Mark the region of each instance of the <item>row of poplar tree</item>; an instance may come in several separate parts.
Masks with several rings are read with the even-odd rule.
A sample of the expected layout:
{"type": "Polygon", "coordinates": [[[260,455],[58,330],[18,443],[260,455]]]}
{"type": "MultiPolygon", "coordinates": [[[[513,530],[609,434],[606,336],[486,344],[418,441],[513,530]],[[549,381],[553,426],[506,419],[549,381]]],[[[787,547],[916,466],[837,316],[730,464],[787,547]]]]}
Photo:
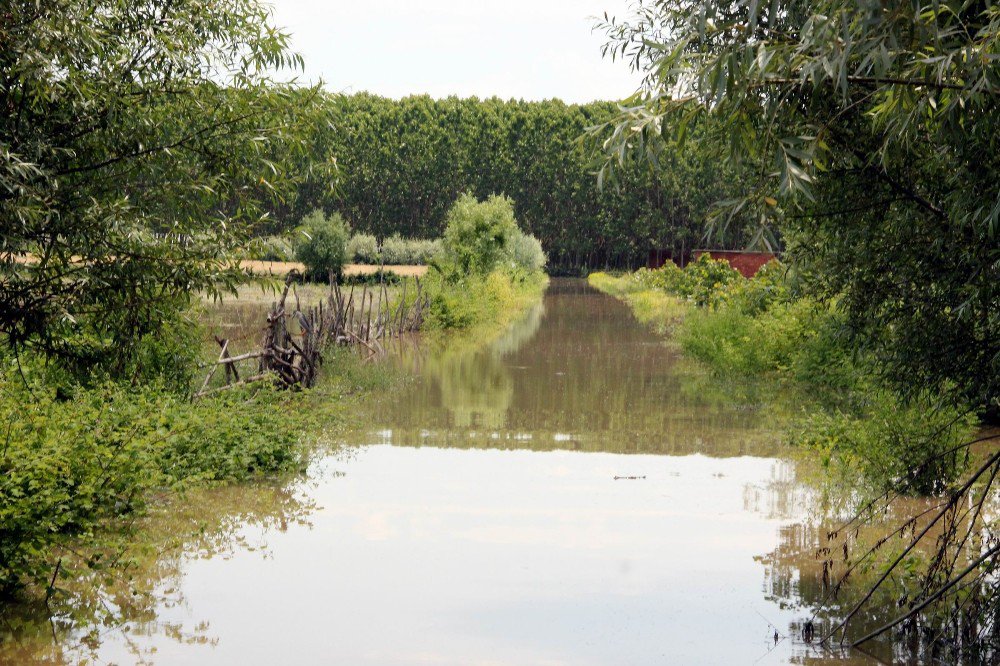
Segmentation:
{"type": "Polygon", "coordinates": [[[616,181],[598,186],[600,147],[583,139],[588,128],[611,121],[619,111],[611,101],[572,105],[556,100],[533,102],[497,99],[408,97],[397,101],[364,93],[346,96],[326,94],[312,107],[309,149],[298,166],[306,175],[295,196],[274,209],[261,233],[275,234],[288,230],[313,208],[342,212],[356,232],[429,238],[440,236],[447,207],[464,191],[481,198],[501,193],[514,199],[516,216],[526,231],[539,238],[550,258],[550,271],[571,272],[594,266],[636,267],[645,263],[651,251],[664,251],[679,257],[700,246],[744,247],[747,239],[740,225],[730,225],[727,236],[705,238],[705,220],[714,202],[725,198],[738,180],[736,169],[712,159],[693,141],[663,158],[665,163],[655,172],[645,160],[618,171],[616,181]],[[329,169],[316,170],[313,178],[307,174],[317,164],[337,163],[332,188],[329,169]]]}

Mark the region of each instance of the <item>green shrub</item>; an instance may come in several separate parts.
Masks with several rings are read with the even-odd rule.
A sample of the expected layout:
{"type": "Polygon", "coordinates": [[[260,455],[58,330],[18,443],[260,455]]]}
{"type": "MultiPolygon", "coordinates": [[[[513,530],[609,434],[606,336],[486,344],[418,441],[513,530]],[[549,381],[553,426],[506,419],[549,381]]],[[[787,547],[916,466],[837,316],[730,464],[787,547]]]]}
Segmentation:
{"type": "Polygon", "coordinates": [[[508,197],[493,195],[483,202],[478,201],[473,195],[467,193],[460,196],[447,213],[443,240],[444,260],[458,275],[473,274],[484,276],[491,272],[508,253],[513,239],[520,234],[514,214],[512,201],[508,197]]]}
{"type": "Polygon", "coordinates": [[[746,280],[739,272],[734,269],[725,260],[714,260],[707,254],[702,254],[694,261],[688,264],[683,271],[685,278],[684,284],[686,293],[681,294],[693,299],[697,305],[702,306],[714,305],[721,292],[725,291],[733,283],[738,283],[746,280]]]}
{"type": "Polygon", "coordinates": [[[413,263],[413,253],[412,242],[402,238],[399,234],[395,234],[384,239],[381,248],[381,257],[385,264],[392,265],[405,265],[413,263]]]}
{"type": "Polygon", "coordinates": [[[920,495],[943,494],[963,469],[966,461],[964,452],[958,445],[971,440],[976,420],[955,407],[939,404],[932,395],[921,394],[907,401],[894,392],[882,389],[869,389],[863,404],[852,412],[817,411],[802,419],[793,432],[792,442],[819,452],[823,463],[828,465],[835,460],[861,470],[869,480],[884,490],[893,489],[920,495]]]}
{"type": "Polygon", "coordinates": [[[431,240],[418,240],[412,241],[413,247],[411,257],[411,263],[421,265],[426,265],[440,258],[443,253],[443,243],[441,239],[435,239],[431,240]]]}
{"type": "Polygon", "coordinates": [[[289,262],[295,260],[295,251],[292,240],[285,236],[273,235],[255,239],[252,249],[251,257],[264,261],[270,261],[289,262]]]}
{"type": "Polygon", "coordinates": [[[540,242],[534,235],[519,233],[511,241],[509,249],[510,256],[515,265],[528,272],[542,270],[547,262],[547,257],[540,242]]]}
{"type": "Polygon", "coordinates": [[[538,299],[548,279],[543,272],[526,273],[522,271],[499,268],[484,276],[475,274],[458,277],[435,271],[428,274],[425,283],[431,302],[426,316],[425,329],[466,329],[474,326],[503,324],[524,307],[538,299]]]}
{"type": "Polygon", "coordinates": [[[702,309],[694,309],[688,313],[678,331],[677,336],[684,351],[689,355],[711,366],[714,371],[724,374],[753,374],[763,370],[752,336],[753,318],[733,309],[724,309],[713,311],[702,309]]]}
{"type": "Polygon", "coordinates": [[[847,351],[832,334],[832,314],[828,308],[808,299],[773,304],[766,312],[753,314],[739,307],[727,304],[724,297],[715,308],[697,308],[688,313],[678,331],[678,337],[683,349],[690,355],[710,365],[715,371],[729,374],[754,375],[777,373],[811,383],[834,383],[834,368],[827,374],[820,374],[824,369],[816,364],[821,360],[827,363],[848,363],[847,351]]]}
{"type": "Polygon", "coordinates": [[[366,234],[355,234],[349,240],[346,247],[347,259],[356,263],[365,264],[376,265],[381,262],[379,248],[377,240],[374,235],[366,234]]]}
{"type": "Polygon", "coordinates": [[[723,294],[732,289],[733,285],[748,282],[744,277],[724,260],[714,260],[707,254],[703,254],[682,269],[672,262],[668,262],[658,269],[640,269],[631,275],[633,280],[640,288],[659,289],[675,295],[690,299],[700,306],[714,305],[723,294]]]}
{"type": "Polygon", "coordinates": [[[6,368],[0,375],[0,416],[6,431],[0,460],[0,593],[8,594],[23,583],[41,583],[51,574],[59,548],[73,546],[81,540],[90,545],[100,543],[102,534],[124,529],[125,523],[144,508],[152,490],[176,488],[198,480],[240,480],[284,470],[301,468],[304,461],[294,420],[271,406],[268,400],[247,402],[244,396],[232,394],[194,403],[157,385],[126,385],[108,382],[70,392],[37,385],[29,392],[14,369],[6,368]]]}
{"type": "Polygon", "coordinates": [[[761,314],[774,304],[791,302],[794,298],[785,275],[787,269],[774,259],[758,271],[752,279],[730,279],[713,295],[713,305],[734,307],[747,314],[755,316],[761,314]]]}
{"type": "Polygon", "coordinates": [[[394,234],[385,239],[380,248],[374,236],[362,234],[358,234],[351,238],[348,244],[348,257],[356,262],[372,265],[425,265],[440,257],[442,253],[442,242],[438,240],[410,239],[404,238],[398,234],[394,234]]]}
{"type": "Polygon", "coordinates": [[[683,270],[672,262],[667,261],[661,268],[652,270],[643,268],[632,274],[633,281],[642,288],[649,289],[659,289],[678,296],[686,296],[688,291],[687,284],[687,278],[683,270]]]}
{"type": "Polygon", "coordinates": [[[304,218],[300,227],[300,238],[296,246],[296,257],[305,265],[307,277],[316,281],[326,281],[333,275],[340,277],[346,260],[346,247],[349,236],[349,227],[339,212],[328,218],[322,211],[316,210],[304,218]]]}

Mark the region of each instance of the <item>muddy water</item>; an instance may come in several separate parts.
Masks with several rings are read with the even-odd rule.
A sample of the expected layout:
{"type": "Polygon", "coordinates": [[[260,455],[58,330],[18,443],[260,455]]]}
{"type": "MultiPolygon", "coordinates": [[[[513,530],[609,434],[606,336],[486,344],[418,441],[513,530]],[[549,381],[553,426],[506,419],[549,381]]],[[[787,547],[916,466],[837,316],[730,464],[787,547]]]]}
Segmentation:
{"type": "Polygon", "coordinates": [[[554,281],[541,305],[486,349],[470,344],[409,348],[396,360],[417,373],[417,379],[350,437],[343,452],[315,463],[307,479],[286,489],[312,508],[303,522],[248,521],[234,525],[231,546],[222,552],[195,550],[179,560],[141,620],[103,629],[79,652],[107,662],[246,664],[718,664],[871,663],[864,655],[830,655],[802,641],[799,625],[818,596],[815,572],[791,555],[808,546],[814,530],[806,513],[814,495],[779,441],[780,414],[758,408],[754,393],[719,392],[717,385],[634,320],[624,306],[576,281],[554,281]]]}

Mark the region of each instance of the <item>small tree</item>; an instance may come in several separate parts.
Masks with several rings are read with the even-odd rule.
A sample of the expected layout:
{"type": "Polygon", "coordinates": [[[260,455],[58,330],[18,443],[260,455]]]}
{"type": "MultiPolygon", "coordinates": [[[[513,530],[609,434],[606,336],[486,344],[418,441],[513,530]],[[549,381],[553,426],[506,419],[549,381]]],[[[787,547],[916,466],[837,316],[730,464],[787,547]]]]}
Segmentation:
{"type": "Polygon", "coordinates": [[[346,247],[350,235],[349,226],[339,212],[328,218],[321,210],[315,210],[304,218],[300,226],[301,237],[296,248],[296,257],[305,265],[307,277],[315,281],[327,281],[333,274],[339,279],[342,275],[344,264],[346,260],[346,247]]]}
{"type": "Polygon", "coordinates": [[[459,197],[448,212],[443,240],[445,259],[463,274],[472,273],[483,275],[490,272],[509,251],[512,241],[520,234],[514,214],[513,203],[508,197],[492,195],[484,202],[480,202],[469,192],[459,197]]]}
{"type": "Polygon", "coordinates": [[[542,247],[541,243],[534,235],[521,233],[515,236],[510,245],[509,252],[511,260],[519,267],[529,272],[541,270],[547,264],[547,256],[542,247]]]}

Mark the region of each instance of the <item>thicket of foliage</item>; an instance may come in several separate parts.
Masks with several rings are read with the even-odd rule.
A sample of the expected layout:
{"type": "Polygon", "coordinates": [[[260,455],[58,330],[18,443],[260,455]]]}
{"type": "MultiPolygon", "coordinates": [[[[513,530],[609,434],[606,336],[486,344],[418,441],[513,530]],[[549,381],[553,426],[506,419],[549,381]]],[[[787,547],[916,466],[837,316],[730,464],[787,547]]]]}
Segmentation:
{"type": "MultiPolygon", "coordinates": [[[[53,574],[60,549],[92,548],[125,528],[144,510],[152,491],[174,490],[195,482],[241,480],[282,470],[299,469],[304,460],[294,419],[273,408],[273,402],[260,396],[248,403],[246,396],[232,395],[198,403],[160,385],[127,386],[114,382],[101,382],[89,388],[32,383],[27,388],[9,359],[0,372],[0,415],[6,427],[5,443],[0,462],[0,596],[6,596],[22,584],[33,583],[43,588],[53,574]]],[[[114,555],[97,548],[93,567],[111,566],[100,558],[114,555]]]]}
{"type": "Polygon", "coordinates": [[[141,4],[108,1],[44,0],[7,5],[0,28],[2,84],[0,93],[0,332],[8,344],[39,350],[85,372],[97,364],[122,377],[137,342],[176,316],[194,290],[221,290],[242,278],[233,259],[250,223],[259,220],[259,201],[292,190],[296,176],[271,158],[279,154],[290,161],[305,144],[298,138],[300,115],[310,109],[313,92],[279,87],[265,73],[300,63],[286,48],[287,36],[269,26],[269,8],[255,0],[155,0],[141,4]]]}
{"type": "Polygon", "coordinates": [[[298,235],[295,245],[296,258],[304,264],[307,277],[315,281],[326,282],[333,277],[340,279],[347,256],[347,245],[351,230],[340,214],[326,215],[321,211],[315,210],[305,217],[297,231],[298,235]]]}
{"type": "MultiPolygon", "coordinates": [[[[321,162],[335,155],[339,169],[336,191],[330,192],[325,176],[311,178],[285,206],[275,207],[266,231],[277,233],[314,207],[341,212],[357,231],[380,237],[438,238],[444,230],[446,212],[460,193],[469,192],[480,200],[494,194],[509,196],[524,231],[537,237],[546,248],[552,270],[578,272],[583,266],[643,266],[651,249],[672,249],[679,253],[704,245],[704,220],[715,200],[731,198],[740,176],[736,165],[716,161],[697,150],[679,150],[663,157],[663,170],[653,177],[643,164],[620,175],[617,186],[601,192],[595,186],[596,149],[579,141],[587,127],[610,120],[617,110],[610,101],[571,106],[558,101],[532,102],[448,98],[436,100],[423,96],[392,100],[366,94],[324,97],[310,138],[314,160],[321,162]]],[[[712,240],[713,245],[740,247],[750,240],[735,223],[726,237],[712,240]]],[[[299,168],[305,173],[310,163],[304,160],[299,168]]]]}
{"type": "Polygon", "coordinates": [[[448,211],[443,239],[444,263],[457,276],[472,274],[483,275],[496,268],[503,258],[509,255],[514,238],[520,233],[511,200],[493,194],[482,203],[469,193],[460,196],[448,211]]]}
{"type": "Polygon", "coordinates": [[[600,135],[609,137],[608,166],[625,164],[630,154],[659,159],[693,122],[721,140],[705,144],[726,149],[719,158],[745,161],[756,176],[731,203],[732,210],[753,211],[764,226],[780,229],[788,244],[790,260],[814,279],[808,284],[819,297],[839,297],[850,326],[899,388],[922,387],[952,391],[986,411],[998,412],[1000,400],[1000,193],[998,136],[1000,81],[995,61],[1000,51],[1000,10],[991,3],[967,2],[797,0],[763,3],[734,0],[641,0],[629,18],[607,21],[608,52],[647,74],[645,88],[600,135]]]}

